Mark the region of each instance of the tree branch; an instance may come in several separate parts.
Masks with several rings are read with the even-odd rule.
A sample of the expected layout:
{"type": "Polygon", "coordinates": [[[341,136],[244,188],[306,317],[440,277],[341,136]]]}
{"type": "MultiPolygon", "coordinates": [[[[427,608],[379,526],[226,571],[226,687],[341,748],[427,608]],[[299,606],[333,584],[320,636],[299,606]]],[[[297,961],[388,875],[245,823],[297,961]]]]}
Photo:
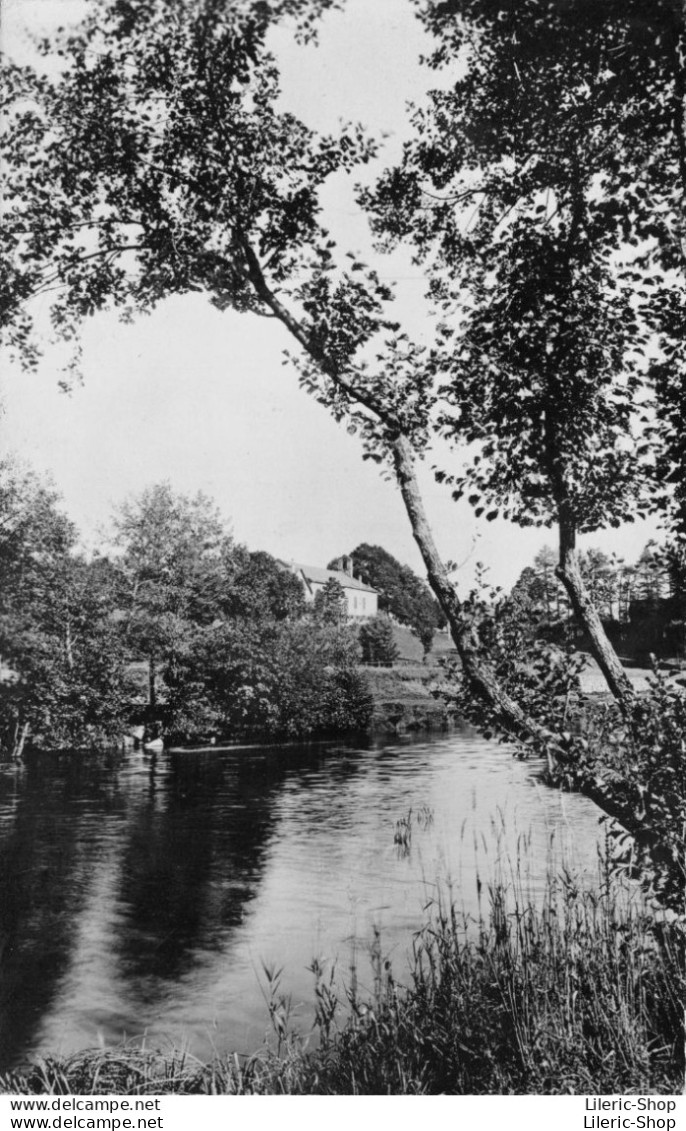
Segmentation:
{"type": "Polygon", "coordinates": [[[246,260],[249,278],[259,298],[283,324],[311,358],[318,364],[324,374],[342,391],[352,400],[360,404],[378,418],[381,423],[393,432],[400,431],[398,422],[390,417],[380,403],[368,392],[352,385],[326,356],[307,329],[288,309],[275,294],[267,282],[256,254],[246,239],[242,239],[241,244],[246,260]]]}

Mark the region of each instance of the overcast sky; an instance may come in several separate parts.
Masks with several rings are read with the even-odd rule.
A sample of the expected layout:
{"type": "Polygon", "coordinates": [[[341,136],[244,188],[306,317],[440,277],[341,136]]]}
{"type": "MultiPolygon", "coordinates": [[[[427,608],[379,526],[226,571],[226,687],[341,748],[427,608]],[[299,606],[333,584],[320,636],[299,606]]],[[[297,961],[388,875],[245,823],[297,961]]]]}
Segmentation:
{"type": "MultiPolygon", "coordinates": [[[[87,545],[95,544],[117,501],[163,479],[184,493],[206,492],[216,500],[239,541],[285,558],[318,565],[364,541],[378,544],[423,573],[399,494],[374,465],[361,461],[360,444],[299,389],[295,374],[282,364],[282,350],[291,345],[283,328],[253,316],[219,313],[198,295],[171,300],[152,315],[126,327],[109,315],[93,318],[84,335],[84,384],[67,396],[58,389],[60,350],[47,344],[39,373],[28,375],[2,364],[0,441],[38,470],[50,473],[87,545]]],[[[276,43],[282,70],[284,104],[316,129],[334,130],[339,119],[364,121],[374,133],[387,133],[384,161],[393,160],[406,134],[405,105],[421,97],[426,75],[417,63],[423,39],[406,0],[349,0],[345,12],[326,17],[318,47],[298,48],[282,33],[276,43]]],[[[421,475],[439,547],[446,557],[466,563],[460,575],[460,588],[470,585],[476,560],[489,566],[492,583],[509,586],[543,543],[555,542],[550,532],[522,531],[502,523],[481,523],[433,483],[428,469],[421,475]]],[[[396,288],[404,322],[419,336],[423,327],[423,280],[406,253],[380,258],[370,252],[366,223],[355,207],[351,183],[341,176],[326,191],[327,221],[343,247],[362,252],[396,288]]],[[[2,47],[27,62],[32,55],[28,30],[46,31],[83,10],[81,0],[2,0],[2,47]]],[[[655,530],[645,525],[590,539],[590,543],[634,558],[655,530]]]]}

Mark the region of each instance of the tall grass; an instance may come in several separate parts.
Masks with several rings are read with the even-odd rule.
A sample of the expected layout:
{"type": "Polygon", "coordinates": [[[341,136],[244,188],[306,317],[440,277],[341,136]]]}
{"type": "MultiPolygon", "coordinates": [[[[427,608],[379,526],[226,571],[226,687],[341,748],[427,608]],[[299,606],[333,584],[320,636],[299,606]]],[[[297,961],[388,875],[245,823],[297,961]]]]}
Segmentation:
{"type": "Polygon", "coordinates": [[[267,971],[270,1013],[278,1042],[247,1059],[231,1056],[203,1066],[188,1055],[153,1053],[132,1049],[82,1053],[63,1061],[47,1060],[1,1079],[0,1090],[17,1093],[123,1094],[520,1094],[681,1092],[684,1081],[684,925],[669,917],[660,921],[616,894],[609,882],[596,893],[579,890],[571,876],[550,877],[543,903],[534,904],[510,885],[492,883],[480,918],[475,923],[448,902],[437,902],[414,940],[409,980],[399,986],[376,938],[373,950],[373,985],[365,1001],[354,983],[348,987],[346,1016],[337,1024],[339,1005],[334,978],[313,962],[318,1044],[290,1030],[288,997],[280,991],[279,971],[267,971]]]}

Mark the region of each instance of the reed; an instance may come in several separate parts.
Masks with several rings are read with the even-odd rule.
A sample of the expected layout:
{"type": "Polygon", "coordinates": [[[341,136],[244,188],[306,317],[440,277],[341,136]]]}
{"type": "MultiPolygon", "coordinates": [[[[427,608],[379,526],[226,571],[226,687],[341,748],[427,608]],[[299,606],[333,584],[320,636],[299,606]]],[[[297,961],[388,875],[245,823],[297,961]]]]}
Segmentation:
{"type": "Polygon", "coordinates": [[[510,883],[484,884],[484,908],[477,922],[460,913],[449,900],[438,900],[413,942],[410,976],[399,986],[376,938],[372,950],[373,980],[368,998],[361,999],[354,980],[343,1012],[332,976],[314,962],[317,1032],[303,1037],[290,1028],[288,998],[280,990],[279,972],[272,972],[268,1005],[278,1041],[248,1058],[231,1056],[203,1066],[186,1053],[153,1053],[133,1048],[81,1053],[62,1061],[49,1059],[1,1078],[0,1090],[13,1093],[122,1094],[545,1094],[678,1093],[684,1085],[684,926],[673,917],[658,918],[619,895],[609,883],[594,893],[580,890],[572,876],[550,876],[543,901],[535,904],[510,883]]]}

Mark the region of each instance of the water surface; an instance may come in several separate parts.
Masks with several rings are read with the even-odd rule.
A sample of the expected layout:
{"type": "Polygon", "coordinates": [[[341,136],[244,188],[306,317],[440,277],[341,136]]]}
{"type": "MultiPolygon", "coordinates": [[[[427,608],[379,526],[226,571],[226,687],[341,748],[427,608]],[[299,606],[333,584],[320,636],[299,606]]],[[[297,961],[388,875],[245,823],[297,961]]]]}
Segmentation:
{"type": "Polygon", "coordinates": [[[567,863],[590,885],[595,882],[601,837],[597,808],[587,799],[550,790],[538,781],[539,765],[513,760],[506,748],[462,730],[436,738],[369,746],[325,745],[159,754],[32,756],[23,770],[0,773],[0,1069],[36,1054],[59,1053],[146,1035],[149,1044],[184,1043],[201,1058],[230,1050],[249,1053],[261,1044],[268,1026],[263,966],[283,968],[282,987],[292,994],[296,1020],[307,1031],[312,997],[311,959],[335,963],[344,982],[353,960],[365,982],[369,945],[376,928],[400,981],[411,941],[441,883],[468,912],[477,914],[479,886],[498,870],[507,874],[520,856],[532,891],[542,889],[548,869],[567,863]],[[405,853],[394,842],[396,822],[413,810],[411,848],[405,853]]]}

